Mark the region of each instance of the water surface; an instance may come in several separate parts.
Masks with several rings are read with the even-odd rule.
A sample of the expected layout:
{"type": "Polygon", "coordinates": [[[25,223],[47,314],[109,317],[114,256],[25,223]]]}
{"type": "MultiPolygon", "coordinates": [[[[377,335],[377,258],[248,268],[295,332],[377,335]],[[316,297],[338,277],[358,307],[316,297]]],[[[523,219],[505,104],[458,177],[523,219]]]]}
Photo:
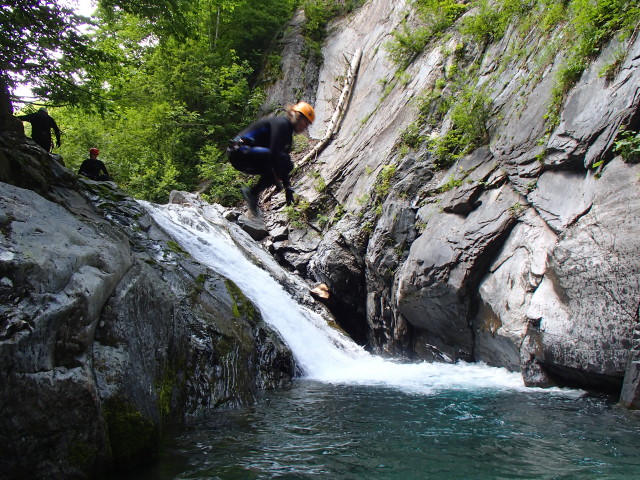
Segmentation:
{"type": "Polygon", "coordinates": [[[292,389],[267,393],[253,406],[231,411],[222,411],[187,426],[167,441],[161,460],[147,471],[132,477],[140,480],[197,479],[243,480],[247,479],[509,479],[640,479],[640,418],[602,397],[591,397],[574,392],[463,390],[442,391],[433,395],[413,394],[379,386],[330,384],[298,379],[292,389]]]}

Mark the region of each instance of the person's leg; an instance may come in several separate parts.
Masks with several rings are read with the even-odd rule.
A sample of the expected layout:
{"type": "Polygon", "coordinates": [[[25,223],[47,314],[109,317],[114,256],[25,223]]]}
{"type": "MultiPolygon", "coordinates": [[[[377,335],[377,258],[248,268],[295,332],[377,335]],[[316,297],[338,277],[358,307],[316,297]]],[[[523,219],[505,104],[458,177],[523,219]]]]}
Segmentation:
{"type": "Polygon", "coordinates": [[[258,215],[258,198],[261,192],[268,187],[273,184],[273,175],[270,169],[267,172],[262,169],[259,180],[252,188],[246,187],[242,187],[241,192],[249,207],[249,208],[254,215],[258,215]]]}
{"type": "Polygon", "coordinates": [[[262,171],[258,181],[251,189],[251,194],[258,197],[261,192],[275,183],[274,180],[273,173],[270,168],[266,171],[262,171]]]}
{"type": "Polygon", "coordinates": [[[249,208],[253,215],[258,216],[258,200],[257,196],[253,195],[248,187],[242,187],[241,190],[243,197],[247,203],[249,208]]]}
{"type": "Polygon", "coordinates": [[[231,156],[232,164],[236,169],[245,173],[261,175],[258,181],[252,188],[246,187],[241,187],[241,192],[251,211],[256,216],[258,212],[258,197],[260,193],[272,183],[273,174],[269,174],[270,170],[267,166],[270,158],[270,149],[263,147],[251,147],[247,150],[240,150],[231,156]]]}
{"type": "Polygon", "coordinates": [[[32,139],[39,145],[48,152],[52,151],[51,150],[52,144],[52,140],[50,136],[45,133],[36,131],[32,133],[32,139]]]}

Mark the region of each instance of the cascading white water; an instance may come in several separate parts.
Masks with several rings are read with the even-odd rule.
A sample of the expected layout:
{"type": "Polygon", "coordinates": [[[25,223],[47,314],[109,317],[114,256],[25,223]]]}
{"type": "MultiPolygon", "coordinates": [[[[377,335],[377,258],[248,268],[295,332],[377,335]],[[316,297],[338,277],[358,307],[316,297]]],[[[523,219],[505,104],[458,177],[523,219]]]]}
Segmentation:
{"type": "MultiPolygon", "coordinates": [[[[243,292],[260,310],[265,321],[280,334],[293,353],[297,363],[307,378],[325,382],[387,385],[404,391],[425,394],[443,390],[466,389],[525,389],[520,374],[479,364],[467,364],[397,363],[371,355],[340,332],[326,324],[323,318],[296,302],[271,275],[254,264],[236,244],[229,233],[227,222],[216,209],[207,209],[205,217],[201,208],[171,204],[162,206],[141,202],[160,226],[196,260],[235,282],[243,292]]],[[[233,235],[241,235],[245,232],[238,231],[233,235]]]]}

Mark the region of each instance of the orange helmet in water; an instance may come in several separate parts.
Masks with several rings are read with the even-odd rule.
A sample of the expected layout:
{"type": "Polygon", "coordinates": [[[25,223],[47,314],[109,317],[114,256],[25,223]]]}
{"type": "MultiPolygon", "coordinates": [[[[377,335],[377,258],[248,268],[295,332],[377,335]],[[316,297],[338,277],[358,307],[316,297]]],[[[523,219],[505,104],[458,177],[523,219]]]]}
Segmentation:
{"type": "Polygon", "coordinates": [[[312,106],[305,102],[300,102],[292,107],[292,110],[300,113],[306,117],[312,124],[315,119],[315,112],[312,106]]]}

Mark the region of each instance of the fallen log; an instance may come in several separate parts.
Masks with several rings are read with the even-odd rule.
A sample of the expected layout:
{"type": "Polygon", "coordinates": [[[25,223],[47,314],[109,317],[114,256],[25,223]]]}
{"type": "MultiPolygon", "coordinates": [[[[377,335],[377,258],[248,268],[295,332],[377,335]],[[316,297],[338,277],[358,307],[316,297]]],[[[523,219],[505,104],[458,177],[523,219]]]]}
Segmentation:
{"type": "Polygon", "coordinates": [[[345,78],[345,82],[339,99],[324,136],[298,163],[297,168],[301,167],[306,164],[309,160],[318,156],[331,141],[337,131],[346,111],[352,88],[356,78],[362,54],[361,49],[358,49],[355,53],[349,66],[345,78]]]}

